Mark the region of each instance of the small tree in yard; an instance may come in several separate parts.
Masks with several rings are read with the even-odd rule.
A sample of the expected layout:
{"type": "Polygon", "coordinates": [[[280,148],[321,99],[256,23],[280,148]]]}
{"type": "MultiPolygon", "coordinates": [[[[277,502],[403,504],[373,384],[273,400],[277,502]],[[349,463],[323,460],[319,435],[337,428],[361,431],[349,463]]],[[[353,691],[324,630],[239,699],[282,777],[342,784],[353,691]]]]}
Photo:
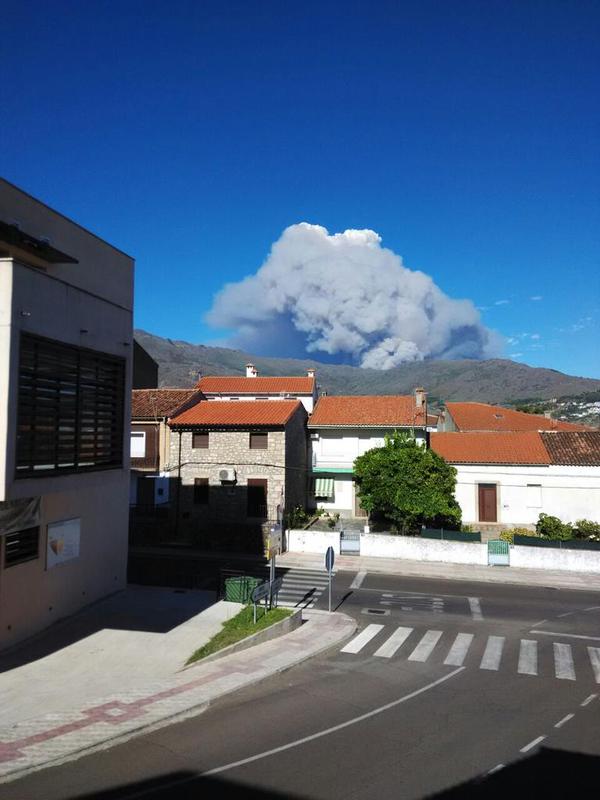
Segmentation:
{"type": "Polygon", "coordinates": [[[409,434],[396,432],[386,438],[384,447],[371,449],[354,461],[354,472],[362,508],[370,514],[380,514],[395,524],[402,533],[416,533],[422,524],[433,527],[460,528],[461,510],[454,497],[457,471],[435,452],[420,445],[409,434]]]}

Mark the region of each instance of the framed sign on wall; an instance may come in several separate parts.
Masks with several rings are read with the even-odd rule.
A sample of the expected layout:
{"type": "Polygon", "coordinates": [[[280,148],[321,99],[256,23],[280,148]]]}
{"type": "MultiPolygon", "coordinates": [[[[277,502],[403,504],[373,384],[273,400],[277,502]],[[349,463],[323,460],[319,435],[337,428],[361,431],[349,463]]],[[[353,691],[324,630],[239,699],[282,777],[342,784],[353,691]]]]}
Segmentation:
{"type": "Polygon", "coordinates": [[[80,537],[80,518],[48,523],[47,555],[47,569],[50,569],[62,563],[79,557],[80,537]]]}

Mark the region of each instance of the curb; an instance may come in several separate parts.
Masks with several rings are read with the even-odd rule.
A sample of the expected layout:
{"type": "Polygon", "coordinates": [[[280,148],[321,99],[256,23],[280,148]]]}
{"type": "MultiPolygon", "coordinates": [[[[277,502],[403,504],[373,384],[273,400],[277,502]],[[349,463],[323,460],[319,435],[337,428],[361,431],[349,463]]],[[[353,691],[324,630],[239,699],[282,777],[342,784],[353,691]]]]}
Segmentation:
{"type": "MultiPolygon", "coordinates": [[[[223,697],[256,684],[273,675],[282,673],[330,649],[354,633],[358,626],[356,621],[342,612],[335,612],[336,616],[345,618],[346,624],[343,634],[308,652],[304,650],[294,656],[290,662],[274,668],[270,673],[250,675],[242,685],[220,691],[215,696],[201,702],[194,703],[184,710],[167,713],[161,719],[139,724],[125,732],[110,736],[102,741],[82,746],[66,754],[54,756],[50,753],[48,758],[37,764],[19,766],[0,775],[0,785],[11,782],[49,767],[65,764],[96,752],[100,752],[127,742],[136,737],[146,733],[151,733],[164,727],[198,716],[223,697]]],[[[208,660],[204,659],[190,666],[198,667],[208,660]]],[[[282,640],[288,633],[276,637],[282,640]]],[[[288,632],[292,634],[301,627],[288,632]]],[[[311,620],[309,612],[307,621],[311,620]]],[[[231,657],[237,653],[229,653],[231,657]]],[[[269,642],[262,642],[258,644],[266,644],[269,642]]]]}

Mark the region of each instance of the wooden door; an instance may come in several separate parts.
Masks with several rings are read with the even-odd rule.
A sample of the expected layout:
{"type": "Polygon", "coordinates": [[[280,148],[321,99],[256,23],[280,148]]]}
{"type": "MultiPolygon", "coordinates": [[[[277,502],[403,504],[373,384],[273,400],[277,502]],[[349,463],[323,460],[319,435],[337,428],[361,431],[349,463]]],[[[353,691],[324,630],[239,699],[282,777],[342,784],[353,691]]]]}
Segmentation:
{"type": "Polygon", "coordinates": [[[353,483],[354,497],[354,516],[357,518],[367,518],[368,514],[366,510],[362,508],[360,501],[360,497],[358,496],[357,491],[358,487],[353,483]]]}
{"type": "Polygon", "coordinates": [[[496,484],[478,484],[479,521],[484,522],[497,522],[497,489],[496,484]]]}

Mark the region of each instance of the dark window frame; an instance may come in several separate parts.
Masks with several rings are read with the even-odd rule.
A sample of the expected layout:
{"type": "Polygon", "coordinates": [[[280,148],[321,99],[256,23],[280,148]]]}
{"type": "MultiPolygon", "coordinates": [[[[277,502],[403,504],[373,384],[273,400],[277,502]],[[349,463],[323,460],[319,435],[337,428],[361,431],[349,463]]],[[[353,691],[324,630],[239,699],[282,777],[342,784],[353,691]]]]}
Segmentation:
{"type": "Polygon", "coordinates": [[[254,450],[268,450],[268,432],[262,431],[249,432],[249,449],[254,450]],[[261,444],[257,444],[257,440],[259,442],[264,442],[264,446],[261,444]]]}
{"type": "Polygon", "coordinates": [[[20,337],[15,478],[41,477],[122,468],[124,459],[125,358],[23,332],[20,337]]]}
{"type": "Polygon", "coordinates": [[[33,527],[10,533],[4,535],[4,569],[9,568],[20,564],[39,559],[40,529],[39,525],[33,527]],[[17,543],[21,545],[21,548],[15,547],[17,543]],[[14,551],[18,554],[16,556],[12,555],[14,551]]]}
{"type": "Polygon", "coordinates": [[[268,519],[268,478],[247,478],[247,517],[261,519],[268,519]]]}
{"type": "Polygon", "coordinates": [[[192,449],[210,449],[210,432],[192,432],[192,449]],[[199,441],[205,442],[205,444],[198,444],[199,441]]]}

